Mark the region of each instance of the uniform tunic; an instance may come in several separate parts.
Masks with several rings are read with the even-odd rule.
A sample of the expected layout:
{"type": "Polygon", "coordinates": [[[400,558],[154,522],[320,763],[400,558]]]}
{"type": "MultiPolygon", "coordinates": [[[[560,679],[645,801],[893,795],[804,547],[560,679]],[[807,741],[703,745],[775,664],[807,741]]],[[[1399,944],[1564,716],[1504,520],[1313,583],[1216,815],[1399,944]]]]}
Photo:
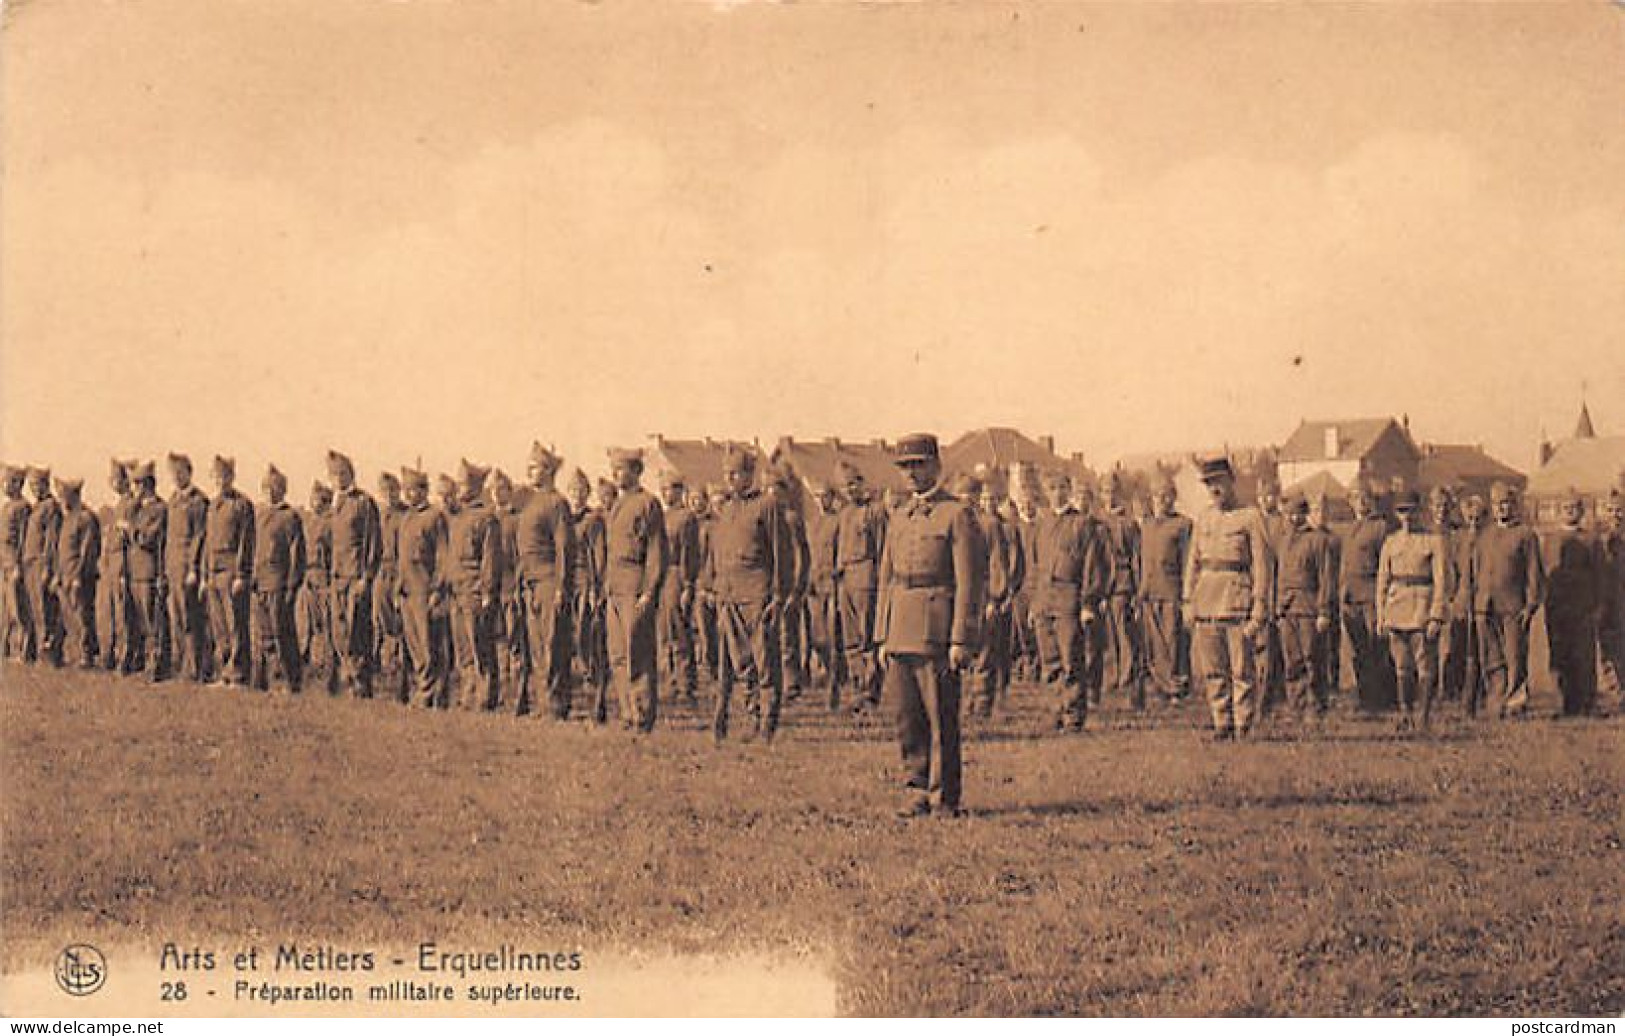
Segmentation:
{"type": "Polygon", "coordinates": [[[195,486],[190,485],[184,490],[177,491],[169,498],[164,561],[166,592],[166,611],[172,668],[176,674],[195,680],[206,678],[208,671],[208,630],[204,591],[205,574],[204,555],[210,500],[195,486]]]}
{"type": "Polygon", "coordinates": [[[1498,716],[1517,714],[1528,707],[1528,638],[1530,624],[1545,593],[1545,575],[1538,538],[1532,530],[1520,524],[1495,524],[1482,529],[1473,549],[1472,566],[1474,581],[1473,607],[1479,642],[1480,667],[1487,700],[1493,702],[1498,716]]]}
{"type": "Polygon", "coordinates": [[[1565,527],[1542,536],[1541,559],[1546,572],[1545,621],[1550,652],[1550,668],[1566,715],[1584,715],[1596,706],[1596,678],[1599,613],[1604,597],[1605,572],[1603,552],[1598,538],[1576,527],[1565,527]]]}
{"type": "Polygon", "coordinates": [[[860,701],[878,701],[880,671],[875,662],[875,613],[878,595],[878,568],[886,540],[890,512],[878,499],[860,503],[847,503],[838,511],[836,532],[837,556],[836,604],[842,635],[847,674],[860,701]]]}
{"type": "Polygon", "coordinates": [[[205,563],[209,577],[204,595],[214,653],[214,672],[218,678],[246,684],[249,676],[249,590],[253,573],[254,509],[248,499],[235,489],[229,489],[210,504],[205,536],[205,563]]]}
{"type": "Polygon", "coordinates": [[[1289,525],[1276,541],[1275,603],[1288,705],[1301,713],[1311,707],[1324,712],[1328,702],[1328,689],[1324,682],[1326,667],[1320,653],[1326,644],[1317,627],[1330,624],[1335,611],[1337,579],[1330,535],[1321,530],[1307,527],[1298,530],[1289,525]]]}
{"type": "Polygon", "coordinates": [[[298,589],[303,579],[306,560],[303,526],[298,513],[285,502],[257,508],[256,521],[254,588],[252,606],[252,642],[251,681],[263,690],[269,683],[271,661],[276,661],[290,690],[297,690],[300,684],[301,668],[294,618],[294,607],[298,589]]]}
{"type": "Polygon", "coordinates": [[[1273,563],[1268,537],[1260,512],[1248,506],[1226,510],[1210,509],[1194,522],[1184,581],[1184,600],[1196,625],[1193,631],[1193,665],[1202,675],[1215,729],[1222,734],[1232,731],[1243,734],[1250,730],[1259,711],[1255,693],[1254,641],[1243,625],[1250,623],[1262,629],[1272,597],[1273,563]]]}
{"type": "Polygon", "coordinates": [[[666,546],[662,508],[657,499],[639,487],[620,493],[606,518],[605,541],[606,640],[610,675],[617,687],[623,723],[644,732],[652,730],[657,717],[658,664],[655,621],[656,605],[666,569],[666,546]]]}
{"type": "Polygon", "coordinates": [[[59,532],[55,569],[59,583],[61,601],[67,632],[67,647],[72,650],[73,660],[83,668],[93,667],[97,660],[96,619],[97,567],[100,550],[100,522],[95,513],[79,503],[64,509],[62,526],[59,532]]]}
{"type": "Polygon", "coordinates": [[[407,508],[401,518],[397,536],[399,576],[398,600],[400,604],[404,639],[419,704],[428,707],[445,707],[449,660],[446,655],[445,615],[440,605],[447,591],[448,537],[445,515],[426,503],[407,508]]]}
{"type": "Polygon", "coordinates": [[[532,675],[540,671],[548,699],[548,713],[559,720],[567,717],[570,709],[570,682],[572,614],[580,553],[576,539],[576,524],[563,497],[553,489],[535,491],[517,517],[514,533],[515,565],[527,642],[520,701],[536,712],[542,704],[533,697],[532,675]]]}
{"type": "Polygon", "coordinates": [[[338,660],[341,682],[360,697],[371,695],[371,591],[382,560],[381,524],[376,503],[365,491],[353,486],[336,493],[327,521],[331,542],[331,611],[333,643],[338,660]]]}
{"type": "Polygon", "coordinates": [[[1376,611],[1376,584],[1382,545],[1390,530],[1386,521],[1375,516],[1356,521],[1342,538],[1341,600],[1340,611],[1349,645],[1359,699],[1363,707],[1374,710],[1387,709],[1394,701],[1394,675],[1388,650],[1377,630],[1376,611]]]}
{"type": "Polygon", "coordinates": [[[713,736],[719,740],[727,736],[732,688],[736,678],[744,681],[747,708],[756,734],[769,739],[776,733],[783,692],[781,667],[780,610],[792,593],[797,566],[794,543],[783,509],[774,497],[751,488],[722,502],[710,532],[703,571],[718,605],[719,689],[713,721],[713,736]]]}
{"type": "Polygon", "coordinates": [[[1180,697],[1187,691],[1189,680],[1181,600],[1183,574],[1192,531],[1191,519],[1179,513],[1164,517],[1150,515],[1142,520],[1140,532],[1140,569],[1138,583],[1144,632],[1147,669],[1153,683],[1165,697],[1180,697]]]}
{"type": "Polygon", "coordinates": [[[1402,714],[1411,712],[1420,686],[1424,720],[1430,711],[1435,680],[1437,643],[1427,635],[1429,623],[1443,623],[1448,616],[1449,547],[1445,538],[1434,532],[1410,532],[1401,528],[1386,539],[1381,552],[1377,585],[1376,619],[1378,631],[1387,636],[1397,681],[1397,701],[1402,714]]]}
{"type": "Polygon", "coordinates": [[[1069,506],[1065,511],[1042,511],[1035,523],[1029,574],[1033,587],[1033,615],[1044,680],[1055,688],[1058,726],[1081,731],[1086,721],[1090,692],[1101,679],[1101,623],[1097,618],[1086,626],[1081,622],[1084,609],[1098,616],[1109,591],[1112,565],[1101,524],[1069,506]]]}

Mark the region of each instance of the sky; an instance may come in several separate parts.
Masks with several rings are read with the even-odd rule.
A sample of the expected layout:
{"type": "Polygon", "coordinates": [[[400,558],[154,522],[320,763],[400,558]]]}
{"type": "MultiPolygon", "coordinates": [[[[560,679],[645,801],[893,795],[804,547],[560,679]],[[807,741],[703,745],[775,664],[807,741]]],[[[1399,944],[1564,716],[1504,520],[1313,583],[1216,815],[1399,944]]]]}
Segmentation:
{"type": "Polygon", "coordinates": [[[1625,5],[677,4],[312,0],[91,4],[28,0],[6,6],[0,59],[0,458],[87,476],[95,496],[111,456],[233,455],[247,484],[274,459],[303,494],[329,446],[352,453],[365,473],[416,461],[443,471],[463,456],[518,472],[534,438],[596,474],[608,446],[667,436],[871,438],[1012,424],[1099,465],[1130,452],[1282,442],[1301,419],[1407,414],[1419,440],[1475,443],[1527,470],[1541,434],[1568,435],[1584,390],[1601,433],[1625,433],[1625,5]]]}

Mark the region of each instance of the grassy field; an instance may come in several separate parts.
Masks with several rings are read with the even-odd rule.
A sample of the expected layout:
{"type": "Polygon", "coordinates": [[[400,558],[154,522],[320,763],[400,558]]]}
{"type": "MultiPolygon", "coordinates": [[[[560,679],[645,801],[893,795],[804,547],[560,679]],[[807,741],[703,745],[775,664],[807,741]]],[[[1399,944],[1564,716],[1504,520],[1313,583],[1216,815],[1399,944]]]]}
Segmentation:
{"type": "Polygon", "coordinates": [[[675,711],[652,737],[494,716],[428,714],[378,702],[283,697],[10,668],[3,675],[3,966],[35,965],[73,938],[142,944],[222,935],[404,944],[433,936],[709,954],[811,948],[831,962],[841,1011],[859,1014],[1423,1014],[1616,1015],[1625,1010],[1621,805],[1625,766],[1620,720],[1468,726],[1452,719],[1427,740],[1389,738],[1386,724],[1342,716],[1317,740],[1209,746],[1195,708],[1142,716],[1108,710],[1082,739],[1031,736],[1044,724],[1038,691],[1017,688],[1015,708],[967,738],[967,819],[900,821],[890,732],[797,706],[778,745],[713,747],[694,712],[675,711]]]}

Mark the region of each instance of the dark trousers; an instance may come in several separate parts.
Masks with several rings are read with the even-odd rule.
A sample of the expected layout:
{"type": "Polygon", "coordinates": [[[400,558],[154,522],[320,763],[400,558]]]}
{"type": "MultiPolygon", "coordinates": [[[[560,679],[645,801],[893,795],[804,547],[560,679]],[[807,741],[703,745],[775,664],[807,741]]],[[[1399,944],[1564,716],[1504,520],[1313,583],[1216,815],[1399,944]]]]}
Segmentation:
{"type": "Polygon", "coordinates": [[[872,586],[848,585],[844,579],[837,584],[837,602],[845,659],[846,676],[851,681],[857,701],[878,704],[881,694],[880,670],[876,661],[875,646],[872,641],[877,602],[877,590],[872,586]]]}
{"type": "Polygon", "coordinates": [[[271,683],[271,672],[273,664],[280,673],[282,680],[290,691],[297,692],[300,688],[301,672],[294,618],[294,598],[291,592],[281,589],[255,590],[252,599],[252,642],[251,683],[255,688],[268,689],[271,683]]]}
{"type": "Polygon", "coordinates": [[[451,602],[451,630],[453,642],[453,655],[458,673],[458,699],[463,708],[479,711],[496,708],[499,698],[495,625],[495,605],[482,604],[476,591],[461,590],[456,593],[451,602]]]}
{"type": "Polygon", "coordinates": [[[1080,604],[1076,591],[1063,588],[1052,591],[1035,603],[1034,623],[1044,682],[1053,689],[1058,727],[1080,731],[1085,724],[1089,705],[1090,669],[1098,671],[1098,654],[1091,650],[1090,634],[1080,623],[1080,604]]]}
{"type": "Polygon", "coordinates": [[[21,660],[27,657],[30,635],[29,612],[25,582],[21,570],[3,575],[4,583],[0,588],[4,595],[0,599],[0,657],[21,660]]]}
{"type": "Polygon", "coordinates": [[[1140,683],[1141,649],[1139,622],[1134,598],[1126,593],[1115,593],[1102,603],[1102,637],[1104,645],[1102,664],[1104,685],[1116,689],[1129,691],[1131,703],[1136,706],[1143,705],[1143,690],[1140,683]]]}
{"type": "Polygon", "coordinates": [[[1189,690],[1188,652],[1185,646],[1186,635],[1180,602],[1171,600],[1146,600],[1141,603],[1140,614],[1143,620],[1146,669],[1155,690],[1168,699],[1183,697],[1189,690]]]}
{"type": "Polygon", "coordinates": [[[353,579],[340,579],[333,582],[330,591],[333,646],[336,654],[341,687],[360,697],[371,697],[371,595],[364,583],[353,579]]]}
{"type": "Polygon", "coordinates": [[[622,723],[643,732],[651,731],[656,723],[658,703],[658,666],[655,607],[638,608],[636,594],[611,594],[607,600],[605,610],[605,636],[610,680],[615,685],[622,723]]]}
{"type": "Polygon", "coordinates": [[[28,600],[28,628],[31,632],[30,648],[25,657],[53,664],[61,664],[62,631],[61,602],[46,566],[42,561],[30,561],[24,567],[24,577],[28,600]]]}
{"type": "Polygon", "coordinates": [[[765,602],[720,600],[718,604],[720,657],[718,691],[713,719],[713,735],[718,740],[725,739],[729,730],[732,690],[736,678],[744,683],[747,710],[753,721],[753,732],[769,740],[776,734],[782,702],[781,645],[776,622],[765,613],[765,602]]]}
{"type": "MultiPolygon", "coordinates": [[[[1529,625],[1520,614],[1502,615],[1480,614],[1476,618],[1485,706],[1494,708],[1498,717],[1522,713],[1529,704],[1528,677],[1529,625]]],[[[1477,713],[1477,706],[1469,711],[1477,713]]]]}
{"type": "Polygon", "coordinates": [[[93,668],[98,662],[98,649],[96,635],[96,583],[92,582],[69,585],[60,595],[66,631],[65,650],[69,660],[82,668],[93,668]]]}
{"type": "Polygon", "coordinates": [[[167,637],[171,656],[169,660],[171,675],[195,681],[203,681],[209,677],[209,656],[208,625],[204,603],[199,585],[187,586],[183,574],[173,574],[168,577],[166,600],[168,623],[167,637]]]}
{"type": "Polygon", "coordinates": [[[101,653],[100,662],[104,669],[122,671],[129,666],[129,635],[128,631],[130,603],[128,587],[124,579],[116,574],[110,574],[99,579],[96,585],[96,615],[97,645],[101,653]]]}
{"type": "Polygon", "coordinates": [[[387,569],[380,572],[372,594],[371,626],[373,638],[371,666],[376,673],[387,681],[385,693],[404,703],[410,700],[410,673],[405,657],[404,633],[397,584],[398,577],[395,572],[387,569]]]}
{"type": "Polygon", "coordinates": [[[1548,601],[1545,610],[1545,623],[1549,647],[1551,673],[1560,696],[1564,715],[1583,715],[1594,709],[1597,692],[1597,653],[1598,633],[1596,613],[1592,609],[1548,601]]]}
{"type": "Polygon", "coordinates": [[[982,645],[977,656],[972,679],[972,711],[978,716],[984,718],[991,716],[995,705],[1009,684],[1011,672],[1011,607],[1006,604],[991,606],[984,622],[982,645]]]}
{"type": "Polygon", "coordinates": [[[214,650],[213,671],[218,679],[241,684],[248,683],[249,640],[247,591],[233,591],[232,586],[235,577],[229,572],[212,574],[204,591],[212,645],[214,650]]]}
{"type": "Polygon", "coordinates": [[[668,579],[662,586],[659,600],[658,639],[666,670],[671,677],[673,698],[682,697],[693,701],[697,691],[698,669],[694,640],[692,606],[684,607],[682,585],[668,571],[668,579]]]}
{"type": "Polygon", "coordinates": [[[419,704],[426,707],[446,707],[448,700],[447,686],[448,664],[444,646],[448,639],[444,628],[446,621],[445,613],[428,592],[409,591],[398,597],[407,659],[411,669],[414,692],[419,704]]]}
{"type": "Polygon", "coordinates": [[[319,674],[319,678],[330,692],[336,690],[338,683],[336,653],[333,645],[331,596],[326,581],[314,583],[307,580],[300,589],[296,603],[296,632],[302,663],[302,672],[319,674]]]}
{"type": "Polygon", "coordinates": [[[905,786],[914,793],[934,796],[943,809],[959,808],[961,800],[961,755],[960,722],[961,697],[960,674],[941,657],[916,655],[888,655],[884,677],[884,693],[897,703],[897,730],[906,777],[905,786]]]}
{"type": "Polygon", "coordinates": [[[145,669],[150,678],[158,679],[162,666],[162,637],[167,621],[158,587],[155,582],[133,581],[129,584],[130,607],[127,613],[128,623],[127,630],[130,646],[127,667],[131,672],[145,669]]]}
{"type": "Polygon", "coordinates": [[[1357,689],[1357,700],[1363,709],[1379,711],[1391,708],[1395,701],[1394,675],[1388,650],[1376,630],[1376,608],[1374,603],[1345,602],[1342,607],[1343,625],[1348,638],[1357,689]]]}
{"type": "Polygon", "coordinates": [[[1284,702],[1290,710],[1301,716],[1313,710],[1317,715],[1326,712],[1329,696],[1324,680],[1325,668],[1322,656],[1327,638],[1316,628],[1316,617],[1312,615],[1286,615],[1278,618],[1274,626],[1278,633],[1285,689],[1284,702]]]}
{"type": "Polygon", "coordinates": [[[543,712],[543,702],[535,687],[536,674],[540,674],[540,686],[545,693],[547,714],[561,720],[568,717],[571,705],[571,608],[569,599],[560,600],[557,580],[526,582],[521,591],[526,648],[518,707],[538,713],[543,712]]]}
{"type": "Polygon", "coordinates": [[[1437,685],[1440,699],[1448,701],[1467,700],[1476,694],[1471,690],[1478,680],[1478,661],[1473,642],[1473,626],[1470,620],[1458,615],[1447,620],[1442,627],[1438,646],[1439,660],[1437,685]]]}

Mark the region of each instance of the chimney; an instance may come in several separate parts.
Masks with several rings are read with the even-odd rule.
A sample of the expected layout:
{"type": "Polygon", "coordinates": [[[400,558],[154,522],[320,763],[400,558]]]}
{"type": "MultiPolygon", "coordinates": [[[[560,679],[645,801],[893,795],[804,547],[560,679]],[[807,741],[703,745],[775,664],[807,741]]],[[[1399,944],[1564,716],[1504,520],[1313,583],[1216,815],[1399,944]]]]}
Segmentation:
{"type": "Polygon", "coordinates": [[[1043,435],[1038,438],[1038,442],[1045,450],[1051,454],[1055,454],[1055,439],[1053,435],[1043,435]]]}
{"type": "Polygon", "coordinates": [[[1324,452],[1326,460],[1337,460],[1340,455],[1340,439],[1338,426],[1333,425],[1326,428],[1324,434],[1324,452]]]}

